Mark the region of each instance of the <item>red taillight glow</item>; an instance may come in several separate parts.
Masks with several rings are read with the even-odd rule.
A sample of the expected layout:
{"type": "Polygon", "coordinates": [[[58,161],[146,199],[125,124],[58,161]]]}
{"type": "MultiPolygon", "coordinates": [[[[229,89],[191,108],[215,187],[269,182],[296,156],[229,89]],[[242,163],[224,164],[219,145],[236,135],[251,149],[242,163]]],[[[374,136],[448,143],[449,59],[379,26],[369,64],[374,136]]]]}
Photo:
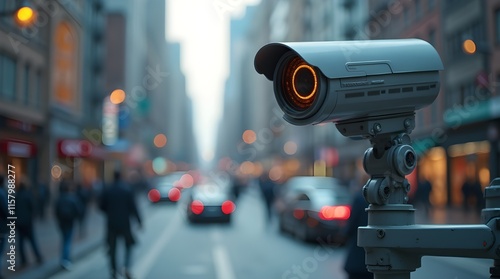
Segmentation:
{"type": "Polygon", "coordinates": [[[152,202],[156,203],[157,202],[160,200],[160,196],[161,196],[159,191],[156,189],[151,189],[148,193],[148,199],[152,202]]]}
{"type": "Polygon", "coordinates": [[[194,200],[191,204],[191,210],[194,214],[198,215],[202,213],[204,209],[204,206],[202,202],[198,200],[194,200]]]}
{"type": "Polygon", "coordinates": [[[300,209],[295,209],[293,212],[294,219],[295,218],[299,220],[303,218],[304,218],[305,214],[304,210],[300,209]]]}
{"type": "Polygon", "coordinates": [[[181,191],[177,188],[173,188],[169,190],[168,195],[168,196],[170,200],[175,202],[179,200],[181,196],[181,191]]]}
{"type": "Polygon", "coordinates": [[[341,206],[323,206],[320,211],[319,213],[319,217],[323,220],[347,220],[350,216],[351,211],[349,206],[345,206],[343,205],[341,206]]]}
{"type": "Polygon", "coordinates": [[[223,202],[221,208],[223,213],[226,214],[231,214],[235,209],[235,204],[231,201],[228,200],[223,202]]]}

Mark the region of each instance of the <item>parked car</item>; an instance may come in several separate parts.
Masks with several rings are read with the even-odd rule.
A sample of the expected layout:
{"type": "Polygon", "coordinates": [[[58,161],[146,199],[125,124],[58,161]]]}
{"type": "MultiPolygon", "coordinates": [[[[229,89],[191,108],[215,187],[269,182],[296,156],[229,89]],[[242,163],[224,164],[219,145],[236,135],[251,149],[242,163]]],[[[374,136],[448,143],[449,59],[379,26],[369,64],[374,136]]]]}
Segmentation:
{"type": "Polygon", "coordinates": [[[219,185],[214,182],[205,182],[205,183],[197,185],[191,188],[188,199],[187,206],[187,217],[190,222],[222,222],[229,223],[236,208],[233,195],[231,193],[230,188],[219,185]]]}
{"type": "Polygon", "coordinates": [[[172,202],[177,203],[180,199],[182,194],[183,186],[180,182],[182,177],[186,172],[175,172],[164,176],[156,177],[150,184],[151,188],[148,192],[148,198],[152,203],[167,202],[172,202]]]}
{"type": "Polygon", "coordinates": [[[305,241],[313,241],[319,238],[333,241],[335,235],[344,227],[345,227],[350,216],[352,197],[346,187],[341,184],[336,178],[329,177],[301,176],[292,178],[284,185],[279,198],[281,202],[281,208],[278,214],[280,231],[290,233],[305,241]]]}

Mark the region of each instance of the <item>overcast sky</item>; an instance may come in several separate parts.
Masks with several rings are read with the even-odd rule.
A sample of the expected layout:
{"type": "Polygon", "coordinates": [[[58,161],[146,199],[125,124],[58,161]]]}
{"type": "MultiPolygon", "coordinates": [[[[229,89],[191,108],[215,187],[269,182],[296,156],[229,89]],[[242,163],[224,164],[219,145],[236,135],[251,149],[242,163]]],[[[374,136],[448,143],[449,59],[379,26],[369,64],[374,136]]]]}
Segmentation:
{"type": "Polygon", "coordinates": [[[187,79],[187,94],[193,99],[194,111],[194,126],[196,138],[200,141],[198,145],[202,158],[208,161],[212,159],[215,147],[216,125],[221,116],[222,110],[222,99],[224,91],[224,84],[228,75],[229,59],[229,30],[230,17],[241,17],[247,4],[256,4],[261,0],[167,0],[167,13],[166,17],[167,31],[167,39],[171,41],[177,41],[181,43],[181,67],[187,79]]]}

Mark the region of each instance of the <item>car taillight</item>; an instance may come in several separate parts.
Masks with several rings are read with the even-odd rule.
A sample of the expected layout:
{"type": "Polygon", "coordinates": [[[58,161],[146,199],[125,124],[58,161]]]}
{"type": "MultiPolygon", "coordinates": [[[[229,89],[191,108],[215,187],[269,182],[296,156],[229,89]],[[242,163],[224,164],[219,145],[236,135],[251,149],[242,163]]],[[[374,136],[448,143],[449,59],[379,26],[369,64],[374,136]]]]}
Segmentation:
{"type": "Polygon", "coordinates": [[[171,188],[168,193],[168,196],[170,200],[175,202],[179,200],[181,196],[181,191],[177,188],[171,188]]]}
{"type": "Polygon", "coordinates": [[[348,206],[342,205],[340,206],[323,206],[320,211],[319,213],[319,217],[323,220],[345,220],[349,219],[351,211],[350,207],[348,206]]]}
{"type": "Polygon", "coordinates": [[[221,208],[223,213],[226,214],[231,214],[235,209],[235,205],[232,201],[228,200],[223,202],[221,208]]]}
{"type": "Polygon", "coordinates": [[[194,200],[191,204],[191,210],[194,214],[198,215],[202,213],[204,209],[204,206],[202,202],[198,200],[194,200]]]}
{"type": "Polygon", "coordinates": [[[148,193],[148,199],[152,202],[156,203],[157,202],[160,200],[160,196],[161,196],[159,191],[156,189],[151,189],[148,193]]]}
{"type": "Polygon", "coordinates": [[[304,218],[305,215],[305,211],[301,209],[294,209],[293,212],[294,219],[295,218],[299,220],[303,218],[304,218]]]}

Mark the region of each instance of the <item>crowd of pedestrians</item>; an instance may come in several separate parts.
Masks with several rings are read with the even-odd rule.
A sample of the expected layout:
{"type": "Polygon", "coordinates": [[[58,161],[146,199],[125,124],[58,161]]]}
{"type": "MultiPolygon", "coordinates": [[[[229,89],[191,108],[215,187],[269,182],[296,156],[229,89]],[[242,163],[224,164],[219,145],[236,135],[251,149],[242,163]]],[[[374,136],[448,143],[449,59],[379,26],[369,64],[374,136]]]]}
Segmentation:
{"type": "MultiPolygon", "coordinates": [[[[86,220],[91,203],[97,204],[106,221],[104,225],[106,226],[105,235],[92,235],[92,237],[100,237],[104,240],[107,247],[111,277],[115,279],[119,272],[126,278],[133,278],[130,272],[131,262],[131,251],[135,241],[130,221],[133,217],[141,227],[141,219],[132,188],[122,177],[120,172],[114,172],[114,179],[109,186],[104,186],[99,180],[92,184],[87,185],[75,180],[69,175],[63,176],[56,186],[52,197],[48,184],[32,185],[26,180],[20,180],[15,189],[15,207],[16,225],[15,230],[16,244],[16,252],[19,256],[19,260],[16,264],[16,269],[20,270],[32,264],[41,265],[44,261],[44,255],[38,244],[36,219],[45,220],[49,214],[53,216],[60,236],[59,262],[61,267],[67,270],[72,270],[72,245],[77,237],[82,238],[86,237],[86,220]],[[125,265],[123,272],[116,266],[116,245],[119,238],[124,238],[126,246],[125,265]]],[[[0,279],[4,278],[5,268],[5,259],[9,231],[8,222],[9,218],[7,187],[6,177],[0,174],[0,279]]]]}

